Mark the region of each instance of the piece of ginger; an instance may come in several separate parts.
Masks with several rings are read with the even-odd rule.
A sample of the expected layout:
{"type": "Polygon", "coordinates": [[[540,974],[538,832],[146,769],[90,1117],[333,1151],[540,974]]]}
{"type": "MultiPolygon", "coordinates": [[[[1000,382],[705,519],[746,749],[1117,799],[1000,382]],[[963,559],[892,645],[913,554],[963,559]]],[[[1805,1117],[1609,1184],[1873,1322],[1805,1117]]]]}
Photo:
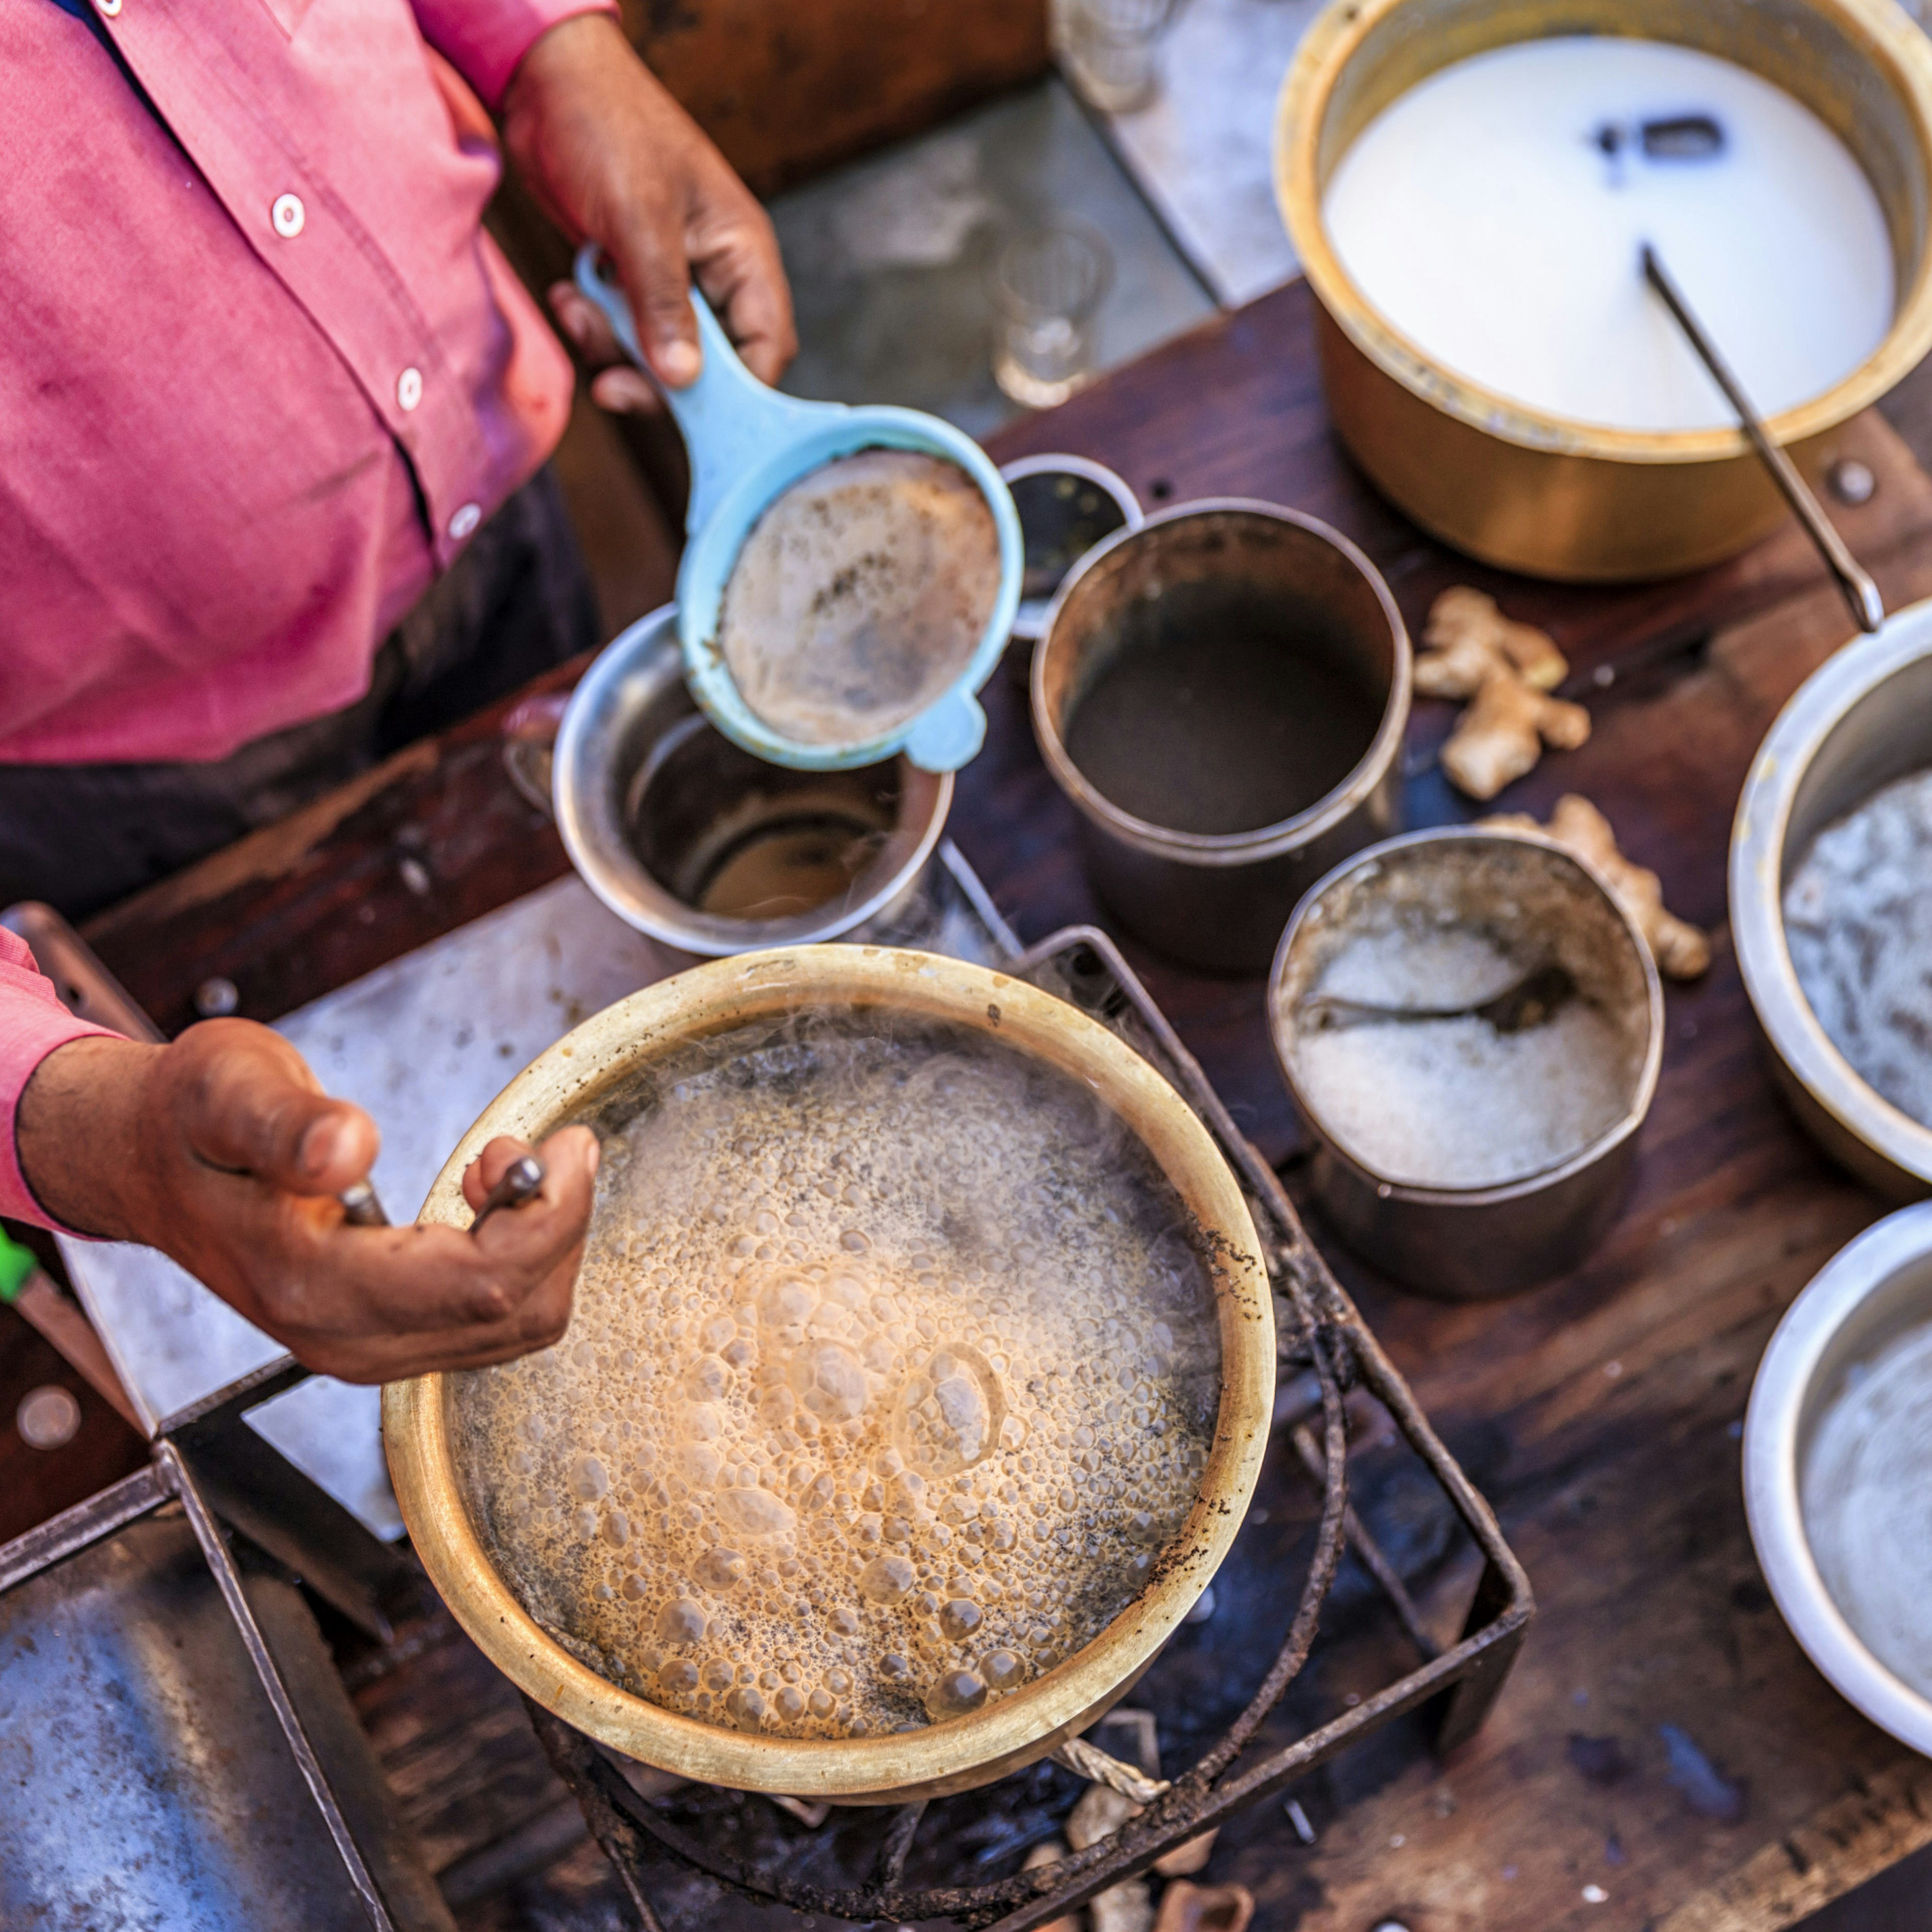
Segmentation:
{"type": "Polygon", "coordinates": [[[1574,793],[1560,797],[1546,826],[1525,814],[1496,815],[1479,821],[1482,826],[1541,831],[1593,868],[1612,888],[1642,933],[1661,973],[1674,979],[1694,979],[1708,969],[1712,957],[1709,940],[1702,931],[1664,909],[1658,875],[1623,856],[1608,820],[1590,800],[1574,793]]]}
{"type": "Polygon", "coordinates": [[[1530,688],[1512,669],[1492,668],[1439,754],[1442,766],[1454,784],[1469,796],[1486,801],[1493,798],[1504,787],[1536,766],[1545,743],[1554,748],[1574,749],[1587,742],[1591,732],[1591,716],[1583,707],[1530,688]]]}
{"type": "Polygon", "coordinates": [[[1504,616],[1493,598],[1472,586],[1458,586],[1441,592],[1431,607],[1423,635],[1424,651],[1414,661],[1414,685],[1418,694],[1435,698],[1468,698],[1475,696],[1492,670],[1510,670],[1534,691],[1552,691],[1568,674],[1568,663],[1546,632],[1504,616]]]}

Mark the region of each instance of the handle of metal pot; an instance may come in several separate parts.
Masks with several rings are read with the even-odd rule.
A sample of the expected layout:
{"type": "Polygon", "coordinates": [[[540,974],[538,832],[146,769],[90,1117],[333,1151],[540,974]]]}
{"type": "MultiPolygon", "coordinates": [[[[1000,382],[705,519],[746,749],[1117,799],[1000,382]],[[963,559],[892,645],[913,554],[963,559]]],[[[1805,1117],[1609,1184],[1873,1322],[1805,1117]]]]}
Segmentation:
{"type": "Polygon", "coordinates": [[[525,801],[554,823],[556,816],[553,790],[554,748],[571,695],[567,692],[536,694],[520,701],[504,718],[501,728],[502,764],[513,785],[525,801]]]}

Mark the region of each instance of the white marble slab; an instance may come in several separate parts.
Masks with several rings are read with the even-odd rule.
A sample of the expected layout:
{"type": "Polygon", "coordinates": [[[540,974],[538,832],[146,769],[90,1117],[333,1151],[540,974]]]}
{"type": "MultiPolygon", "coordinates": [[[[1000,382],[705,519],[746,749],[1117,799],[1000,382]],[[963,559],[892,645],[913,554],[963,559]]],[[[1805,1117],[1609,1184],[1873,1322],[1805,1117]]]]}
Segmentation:
{"type": "MultiPolygon", "coordinates": [[[[587,1016],[683,964],[617,920],[573,876],[544,888],[287,1016],[277,1028],[303,1052],[326,1090],[363,1106],[378,1124],[383,1144],[373,1177],[393,1220],[412,1220],[450,1150],[510,1077],[587,1016]]],[[[80,1296],[138,1406],[152,1424],[283,1352],[278,1345],[160,1252],[142,1246],[63,1240],[63,1254],[80,1296]]],[[[380,1534],[401,1533],[380,1447],[378,1392],[318,1377],[254,1413],[250,1422],[290,1459],[380,1534]]]]}
{"type": "Polygon", "coordinates": [[[1237,307],[1292,278],[1299,267],[1275,203],[1271,156],[1277,96],[1303,34],[1319,10],[1321,0],[1184,0],[1157,49],[1160,91],[1148,105],[1130,114],[1101,117],[1127,170],[1223,308],[1237,307]]]}

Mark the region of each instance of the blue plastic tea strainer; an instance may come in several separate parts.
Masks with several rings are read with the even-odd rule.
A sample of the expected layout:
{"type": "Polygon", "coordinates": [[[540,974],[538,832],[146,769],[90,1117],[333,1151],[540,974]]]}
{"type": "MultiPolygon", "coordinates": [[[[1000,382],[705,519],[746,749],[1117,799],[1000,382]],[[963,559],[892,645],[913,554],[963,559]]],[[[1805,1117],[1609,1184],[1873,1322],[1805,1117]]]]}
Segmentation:
{"type": "MultiPolygon", "coordinates": [[[[792,398],[765,386],[743,367],[706,302],[694,290],[692,298],[704,356],[701,374],[686,388],[662,392],[688,448],[692,475],[686,546],[676,587],[686,680],[698,703],[721,732],[761,759],[797,769],[844,769],[880,762],[902,751],[916,766],[935,772],[955,770],[973,758],[983,740],[986,720],[974,694],[992,674],[1006,643],[1018,602],[1023,572],[1023,542],[1012,499],[994,466],[973,440],[941,419],[918,411],[878,404],[856,406],[792,398]],[[999,592],[985,630],[960,676],[917,713],[886,731],[851,743],[806,743],[784,736],[748,707],[716,643],[725,587],[745,541],[766,506],[793,484],[832,460],[874,448],[918,452],[957,465],[983,494],[994,520],[1001,563],[999,592]]],[[[600,268],[600,250],[587,244],[577,256],[576,284],[604,314],[625,351],[648,374],[627,298],[600,268]]]]}

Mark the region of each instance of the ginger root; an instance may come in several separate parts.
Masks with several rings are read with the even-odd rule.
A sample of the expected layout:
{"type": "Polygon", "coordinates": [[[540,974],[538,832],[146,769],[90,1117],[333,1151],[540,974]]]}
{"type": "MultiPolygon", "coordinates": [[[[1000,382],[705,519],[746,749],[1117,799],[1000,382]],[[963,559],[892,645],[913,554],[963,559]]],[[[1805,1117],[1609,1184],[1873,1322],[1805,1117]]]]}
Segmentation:
{"type": "Polygon", "coordinates": [[[1536,766],[1545,743],[1554,748],[1574,749],[1588,741],[1591,730],[1591,716],[1583,707],[1534,690],[1510,668],[1494,668],[1487,674],[1440,754],[1442,764],[1448,777],[1462,792],[1480,800],[1492,800],[1504,787],[1536,766]]]}
{"type": "Polygon", "coordinates": [[[1472,700],[1441,753],[1441,763],[1451,782],[1468,795],[1486,801],[1538,764],[1544,746],[1574,749],[1588,740],[1592,721],[1583,707],[1548,695],[1567,674],[1568,663],[1545,632],[1505,617],[1493,598],[1469,586],[1444,590],[1432,605],[1414,668],[1414,688],[1424,696],[1472,700]]]}
{"type": "Polygon", "coordinates": [[[1246,1932],[1255,1912],[1255,1899],[1246,1887],[1234,1883],[1202,1888],[1181,1880],[1167,1886],[1153,1932],[1246,1932]]]}
{"type": "Polygon", "coordinates": [[[1621,854],[1610,822],[1594,804],[1579,794],[1568,794],[1560,798],[1546,825],[1540,826],[1529,814],[1500,814],[1478,821],[1480,826],[1541,831],[1592,867],[1612,888],[1642,933],[1661,973],[1674,979],[1694,979],[1708,969],[1712,956],[1708,940],[1702,931],[1667,911],[1663,905],[1660,879],[1654,872],[1634,863],[1621,854]]]}
{"type": "Polygon", "coordinates": [[[1568,674],[1568,663],[1546,632],[1505,617],[1493,598],[1472,586],[1454,586],[1440,593],[1431,607],[1422,638],[1425,650],[1414,662],[1414,688],[1424,696],[1466,699],[1477,695],[1491,672],[1498,670],[1514,671],[1523,683],[1536,691],[1552,691],[1568,674]]]}

